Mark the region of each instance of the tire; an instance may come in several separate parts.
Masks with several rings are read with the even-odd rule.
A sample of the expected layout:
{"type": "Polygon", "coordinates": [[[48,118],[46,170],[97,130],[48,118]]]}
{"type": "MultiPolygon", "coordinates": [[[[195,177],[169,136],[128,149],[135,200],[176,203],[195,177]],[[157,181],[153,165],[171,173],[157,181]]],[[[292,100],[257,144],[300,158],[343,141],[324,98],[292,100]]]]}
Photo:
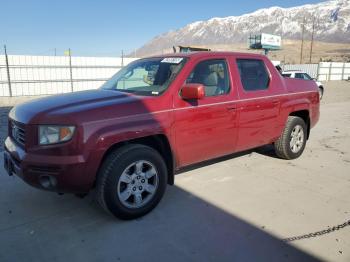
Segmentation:
{"type": "Polygon", "coordinates": [[[321,85],[320,87],[318,87],[319,94],[319,98],[321,101],[324,93],[324,89],[321,85]]]}
{"type": "Polygon", "coordinates": [[[167,170],[165,162],[159,153],[151,147],[137,144],[131,144],[122,147],[110,153],[104,161],[98,173],[96,196],[99,203],[106,211],[111,213],[118,218],[126,220],[138,218],[146,214],[156,207],[164,194],[167,184],[167,170]]]}
{"type": "Polygon", "coordinates": [[[302,118],[295,116],[289,116],[287,120],[286,125],[280,137],[274,144],[276,155],[281,158],[289,160],[298,158],[303,152],[305,148],[307,137],[307,128],[306,124],[302,118]],[[300,130],[300,132],[297,131],[300,130]],[[294,136],[294,141],[293,139],[294,136]]]}

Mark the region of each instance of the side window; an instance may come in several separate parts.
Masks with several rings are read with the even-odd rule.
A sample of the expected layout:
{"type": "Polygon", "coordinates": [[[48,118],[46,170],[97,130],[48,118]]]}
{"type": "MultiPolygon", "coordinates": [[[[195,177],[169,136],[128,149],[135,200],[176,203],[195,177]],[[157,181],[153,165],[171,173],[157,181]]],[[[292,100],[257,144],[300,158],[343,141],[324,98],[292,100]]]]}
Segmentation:
{"type": "Polygon", "coordinates": [[[304,79],[307,80],[312,80],[312,77],[310,76],[306,73],[304,73],[303,76],[304,79]]]}
{"type": "Polygon", "coordinates": [[[230,92],[230,86],[226,61],[221,59],[219,60],[209,60],[198,63],[187,79],[185,83],[194,83],[203,84],[205,88],[205,96],[216,96],[226,94],[230,92]]]}
{"type": "Polygon", "coordinates": [[[304,79],[304,74],[300,73],[295,73],[295,78],[302,79],[304,79]]]}
{"type": "Polygon", "coordinates": [[[268,89],[269,84],[270,80],[269,75],[266,68],[264,63],[262,60],[254,59],[237,59],[237,64],[239,71],[242,85],[244,89],[244,90],[248,91],[263,90],[268,89]]]}

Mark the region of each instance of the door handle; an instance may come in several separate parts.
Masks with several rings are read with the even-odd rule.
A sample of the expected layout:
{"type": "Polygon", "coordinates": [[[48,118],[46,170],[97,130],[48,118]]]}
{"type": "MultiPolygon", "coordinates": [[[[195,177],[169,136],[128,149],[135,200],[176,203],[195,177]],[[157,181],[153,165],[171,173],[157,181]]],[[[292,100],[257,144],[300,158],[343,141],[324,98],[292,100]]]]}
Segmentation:
{"type": "Polygon", "coordinates": [[[236,106],[228,106],[227,109],[228,111],[232,111],[236,110],[236,106]]]}
{"type": "Polygon", "coordinates": [[[277,105],[281,102],[278,100],[273,100],[272,103],[275,105],[277,105]]]}

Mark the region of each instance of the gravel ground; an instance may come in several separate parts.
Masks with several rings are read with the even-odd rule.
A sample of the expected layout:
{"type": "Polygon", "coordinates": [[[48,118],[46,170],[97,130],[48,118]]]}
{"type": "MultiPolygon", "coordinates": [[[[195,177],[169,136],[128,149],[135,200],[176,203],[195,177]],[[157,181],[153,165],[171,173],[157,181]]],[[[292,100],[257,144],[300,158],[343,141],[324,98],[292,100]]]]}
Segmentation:
{"type": "Polygon", "coordinates": [[[285,243],[283,239],[329,229],[350,220],[350,82],[334,82],[326,84],[326,91],[321,108],[321,118],[319,124],[313,129],[304,154],[298,160],[288,161],[275,158],[269,146],[205,163],[183,171],[177,176],[173,187],[169,187],[160,205],[152,212],[143,218],[128,222],[116,220],[102,211],[94,201],[93,193],[81,200],[69,195],[60,196],[32,188],[16,177],[7,177],[2,167],[2,156],[0,159],[0,261],[203,261],[350,261],[350,226],[328,233],[301,240],[285,243]]]}

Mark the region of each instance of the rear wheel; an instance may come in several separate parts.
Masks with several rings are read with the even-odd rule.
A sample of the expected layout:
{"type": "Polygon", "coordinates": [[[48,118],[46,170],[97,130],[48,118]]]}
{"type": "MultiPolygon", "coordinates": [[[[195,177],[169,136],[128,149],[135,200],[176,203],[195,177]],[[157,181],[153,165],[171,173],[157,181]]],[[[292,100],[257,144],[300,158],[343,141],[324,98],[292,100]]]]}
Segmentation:
{"type": "Polygon", "coordinates": [[[289,116],[285,127],[280,137],[274,144],[276,154],[281,158],[286,159],[294,159],[299,157],[303,152],[306,144],[307,136],[307,128],[305,123],[303,119],[299,117],[295,116],[289,116]]]}
{"type": "Polygon", "coordinates": [[[164,160],[157,151],[152,148],[142,145],[127,145],[118,149],[110,154],[103,163],[98,175],[97,188],[97,193],[98,201],[102,207],[117,217],[123,219],[133,219],[144,215],[152,210],[159,202],[164,194],[167,183],[167,169],[164,160]]]}

